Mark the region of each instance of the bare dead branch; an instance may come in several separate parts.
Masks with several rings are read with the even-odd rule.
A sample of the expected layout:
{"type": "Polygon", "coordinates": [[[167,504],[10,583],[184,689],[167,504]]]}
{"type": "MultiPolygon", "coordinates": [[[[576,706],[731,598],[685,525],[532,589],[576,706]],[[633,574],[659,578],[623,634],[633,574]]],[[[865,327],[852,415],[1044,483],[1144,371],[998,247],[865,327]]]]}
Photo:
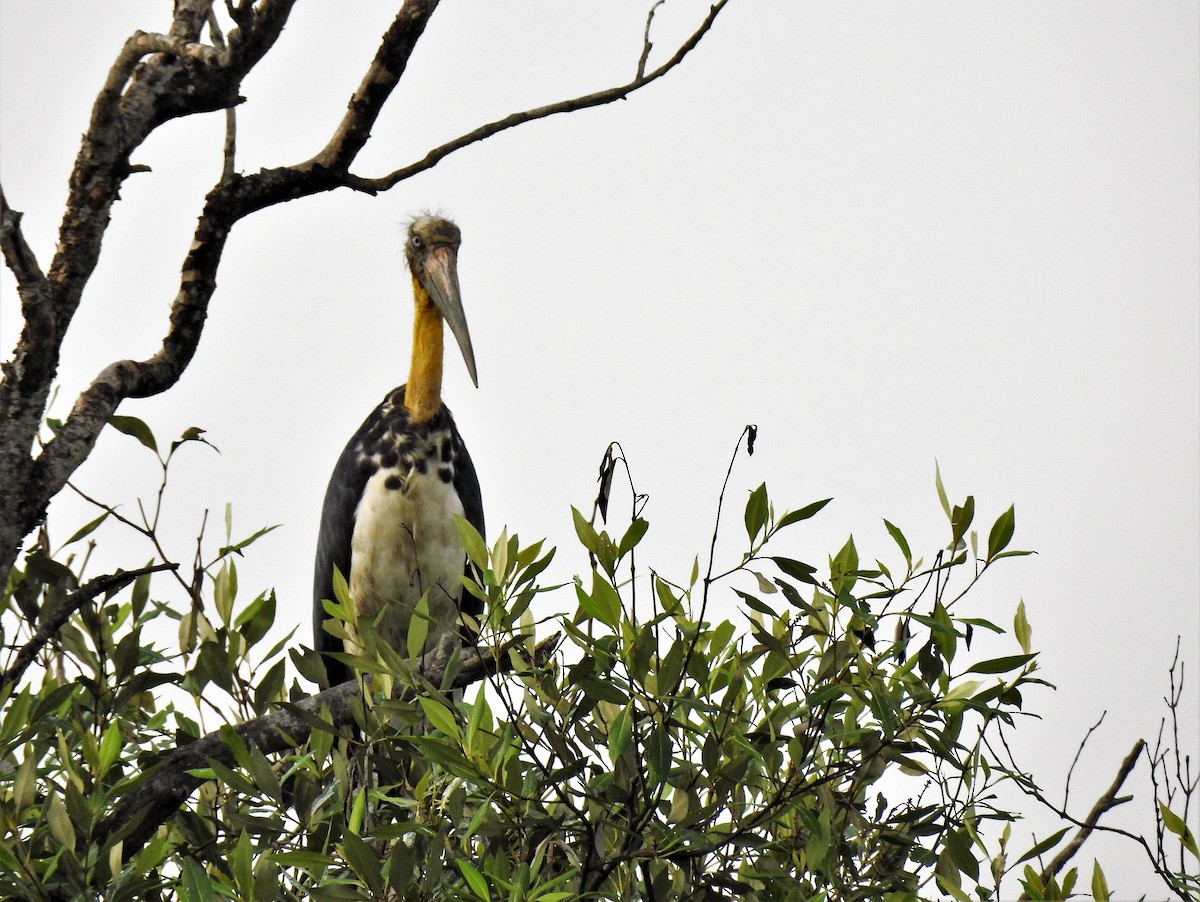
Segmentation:
{"type": "Polygon", "coordinates": [[[171,35],[189,41],[194,41],[198,40],[207,19],[211,16],[213,0],[175,0],[173,20],[170,31],[171,35]]]}
{"type": "Polygon", "coordinates": [[[110,104],[122,95],[138,64],[145,56],[155,53],[169,54],[180,60],[188,60],[209,65],[218,65],[224,61],[220,52],[211,46],[186,40],[179,37],[136,31],[127,40],[106,79],[100,95],[110,104]]]}
{"type": "Polygon", "coordinates": [[[0,187],[0,249],[3,253],[6,264],[15,276],[24,302],[26,293],[38,288],[44,280],[44,275],[32,250],[25,239],[20,225],[23,214],[10,208],[2,187],[0,187]]]}
{"type": "Polygon", "coordinates": [[[122,571],[97,577],[73,592],[40,621],[32,637],[18,652],[12,664],[0,677],[0,695],[19,680],[38,654],[74,613],[87,603],[100,595],[118,591],[142,576],[156,572],[176,569],[176,564],[161,564],[128,571],[122,571]]]}
{"type": "Polygon", "coordinates": [[[1101,817],[1109,810],[1131,800],[1132,796],[1117,796],[1125,781],[1134,768],[1146,745],[1144,740],[1139,739],[1123,761],[1113,782],[1101,797],[1095,803],[1078,831],[1050,862],[1042,872],[1041,879],[1043,883],[1048,882],[1066,865],[1096,828],[1101,817]]]}
{"type": "Polygon", "coordinates": [[[599,106],[621,99],[655,81],[677,66],[691,52],[710,29],[728,0],[720,0],[711,7],[707,16],[695,32],[685,41],[668,61],[648,74],[640,75],[626,84],[509,115],[504,118],[482,126],[432,150],[420,160],[378,178],[369,178],[347,175],[343,184],[356,190],[372,194],[390,189],[400,182],[429,169],[454,152],[511,128],[554,115],[599,106]]]}
{"type": "Polygon", "coordinates": [[[656,0],[649,10],[647,17],[643,40],[643,49],[637,67],[637,78],[644,77],[645,69],[653,45],[650,39],[650,33],[654,17],[658,8],[664,4],[666,0],[656,0]]]}
{"type": "MultiPolygon", "coordinates": [[[[103,847],[122,841],[125,860],[140,850],[161,824],[170,819],[192,792],[205,781],[186,772],[207,766],[210,759],[234,766],[234,754],[218,731],[166,753],[119,802],[97,828],[96,837],[103,847]]],[[[338,730],[354,725],[356,705],[361,705],[362,685],[355,678],[272,713],[232,727],[237,736],[266,755],[302,747],[314,729],[309,718],[319,716],[323,708],[328,710],[331,728],[338,730]]],[[[462,648],[458,671],[449,688],[456,689],[512,669],[511,656],[490,649],[462,648]]],[[[451,648],[442,646],[414,661],[414,673],[429,682],[439,683],[449,661],[451,648]]],[[[557,633],[537,644],[532,655],[533,663],[545,663],[556,648],[561,636],[557,633]]]]}
{"type": "Polygon", "coordinates": [[[315,163],[336,170],[345,170],[364,146],[383,106],[402,76],[417,42],[423,33],[429,18],[437,7],[439,0],[407,0],[382,38],[381,45],[355,93],[350,99],[347,111],[326,147],[314,159],[315,163]]]}
{"type": "MultiPolygon", "coordinates": [[[[226,130],[222,153],[223,164],[221,178],[222,183],[233,177],[235,170],[236,144],[236,107],[230,107],[225,110],[226,130]]],[[[214,46],[223,53],[228,49],[216,14],[209,8],[207,24],[214,46]]]]}

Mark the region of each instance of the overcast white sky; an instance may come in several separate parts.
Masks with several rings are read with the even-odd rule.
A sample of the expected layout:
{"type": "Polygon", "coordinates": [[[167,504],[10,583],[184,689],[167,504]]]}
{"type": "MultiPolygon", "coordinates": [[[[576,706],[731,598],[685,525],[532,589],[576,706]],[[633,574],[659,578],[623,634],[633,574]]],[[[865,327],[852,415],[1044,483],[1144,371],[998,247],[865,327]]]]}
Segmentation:
{"type": "MultiPolygon", "coordinates": [[[[412,306],[399,243],[410,211],[440,208],[464,229],[460,273],[481,379],[475,391],[456,357],[447,361],[446,395],[481,474],[488,524],[571,548],[570,504],[589,505],[606,442],[623,442],[651,524],[641,561],[681,580],[708,540],[718,487],[742,425],[759,424],[757,455],[739,462],[731,482],[730,537],[737,537],[745,494],[765,479],[778,506],[836,498],[781,551],[820,564],[853,532],[862,557],[899,561],[880,520],[886,516],[928,554],[950,537],[932,485],[935,458],[954,502],[974,493],[982,532],[1015,501],[1018,547],[1037,549],[987,580],[970,612],[1006,624],[1023,596],[1051,691],[1030,694],[1018,749],[1047,786],[1057,788],[1086,728],[1109,711],[1071,788],[1081,814],[1104,788],[1137,736],[1154,741],[1177,634],[1192,677],[1200,661],[1200,239],[1198,6],[1194,3],[733,3],[683,68],[625,102],[524,127],[467,150],[378,199],[341,192],[261,212],[237,226],[227,249],[202,346],[180,385],[164,397],[123,405],[166,438],[201,425],[223,454],[194,447],[179,461],[169,508],[175,552],[187,560],[201,510],[234,502],[236,534],[281,522],[240,567],[243,591],[278,588],[281,618],[308,644],[311,562],[323,489],[341,446],[382,395],[407,375],[412,306]]],[[[428,147],[512,111],[626,80],[635,68],[648,0],[570,3],[444,0],[356,170],[374,176],[421,157],[428,147]]],[[[51,258],[71,164],[97,87],[128,33],[166,28],[169,0],[0,0],[0,161],[4,187],[43,265],[51,258]]],[[[154,169],[126,183],[97,271],[66,343],[58,415],[106,362],[156,350],[202,198],[220,172],[221,115],[168,124],[133,159],[154,169]]],[[[397,4],[308,2],[299,3],[278,46],[243,86],[238,164],[242,172],[307,159],[326,142],[397,4]]],[[[155,475],[131,439],[110,434],[77,482],[113,502],[152,492],[155,475]]],[[[1110,862],[1109,883],[1120,897],[1162,892],[1136,854],[1119,844],[1093,839],[1078,862],[1089,875],[1093,853],[1110,862]]],[[[707,3],[669,0],[654,29],[658,54],[702,18],[707,3]]],[[[14,282],[0,278],[0,342],[7,354],[19,328],[14,282]]],[[[1135,773],[1136,804],[1116,811],[1132,829],[1150,828],[1145,765],[1135,773]]],[[[104,561],[136,561],[150,553],[116,532],[102,534],[104,561]]],[[[1196,737],[1198,686],[1189,682],[1184,737],[1196,737]]],[[[60,539],[84,516],[76,505],[58,506],[60,539]]],[[[558,576],[587,566],[583,556],[566,551],[558,576]]]]}

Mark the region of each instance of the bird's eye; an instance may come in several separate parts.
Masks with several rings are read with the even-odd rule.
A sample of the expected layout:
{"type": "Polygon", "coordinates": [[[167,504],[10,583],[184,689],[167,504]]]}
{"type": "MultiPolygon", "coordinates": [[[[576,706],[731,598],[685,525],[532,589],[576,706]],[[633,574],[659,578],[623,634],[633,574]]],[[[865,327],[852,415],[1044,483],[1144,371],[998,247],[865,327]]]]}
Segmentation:
{"type": "Polygon", "coordinates": [[[419,235],[411,235],[411,243],[412,247],[416,249],[420,249],[422,245],[422,241],[419,235]]]}

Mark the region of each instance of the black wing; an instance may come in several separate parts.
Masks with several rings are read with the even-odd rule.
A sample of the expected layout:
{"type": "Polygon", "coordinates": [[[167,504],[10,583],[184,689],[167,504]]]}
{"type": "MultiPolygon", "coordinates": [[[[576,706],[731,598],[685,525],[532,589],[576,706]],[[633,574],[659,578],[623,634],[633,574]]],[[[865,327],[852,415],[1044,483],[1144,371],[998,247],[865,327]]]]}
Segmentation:
{"type": "MultiPolygon", "coordinates": [[[[464,443],[456,427],[451,425],[455,441],[455,458],[453,466],[454,475],[453,486],[464,508],[464,518],[486,539],[485,522],[479,481],[472,461],[464,443]]],[[[483,603],[464,588],[460,596],[459,606],[461,611],[476,617],[483,612],[483,603]]],[[[469,579],[471,566],[469,560],[465,564],[464,573],[469,579]]]]}
{"type": "MultiPolygon", "coordinates": [[[[323,654],[344,651],[341,640],[325,631],[322,625],[327,618],[322,602],[333,597],[333,577],[335,568],[349,581],[355,512],[372,472],[359,464],[357,450],[360,440],[383,416],[384,404],[380,404],[368,417],[349,441],[339,458],[330,479],[323,503],[314,569],[313,612],[314,647],[323,654]]],[[[336,685],[351,678],[350,669],[326,655],[325,663],[331,685],[336,685]]]]}

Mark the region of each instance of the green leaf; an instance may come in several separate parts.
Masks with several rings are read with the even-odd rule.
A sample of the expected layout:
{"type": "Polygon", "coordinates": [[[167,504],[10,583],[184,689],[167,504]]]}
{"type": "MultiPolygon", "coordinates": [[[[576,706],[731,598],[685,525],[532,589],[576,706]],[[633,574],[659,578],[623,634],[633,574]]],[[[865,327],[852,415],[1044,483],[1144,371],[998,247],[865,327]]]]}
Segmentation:
{"type": "Polygon", "coordinates": [[[832,586],[836,595],[851,591],[857,580],[857,574],[859,559],[852,535],[832,560],[830,570],[832,586]]]}
{"type": "Polygon", "coordinates": [[[1109,902],[1110,898],[1110,891],[1103,871],[1098,860],[1094,860],[1093,872],[1091,880],[1091,892],[1096,902],[1109,902]]]}
{"type": "Polygon", "coordinates": [[[940,473],[940,466],[935,458],[935,484],[940,503],[947,517],[952,518],[951,509],[940,473]]]}
{"type": "Polygon", "coordinates": [[[450,737],[460,737],[459,726],[453,714],[446,706],[435,700],[421,695],[418,699],[426,717],[432,725],[450,737]]]}
{"type": "Polygon", "coordinates": [[[1035,657],[1037,653],[1000,657],[984,661],[969,667],[966,673],[995,674],[1005,673],[1022,666],[1035,657]]]}
{"type": "Polygon", "coordinates": [[[1163,801],[1158,802],[1164,826],[1172,833],[1179,837],[1182,845],[1196,857],[1200,859],[1200,853],[1197,849],[1196,839],[1183,819],[1169,809],[1163,801]]]}
{"type": "Polygon", "coordinates": [[[649,524],[645,519],[638,517],[633,520],[620,541],[618,547],[618,556],[623,556],[633,549],[641,540],[647,532],[649,524]]]}
{"type": "Polygon", "coordinates": [[[107,518],[111,512],[107,510],[96,518],[86,524],[78,530],[64,543],[64,547],[73,543],[89,535],[99,527],[107,518]]]}
{"type": "Polygon", "coordinates": [[[1078,869],[1073,867],[1064,875],[1060,889],[1061,898],[1065,900],[1071,898],[1073,889],[1078,877],[1078,869]]]}
{"type": "Polygon", "coordinates": [[[247,769],[254,781],[255,786],[264,794],[270,797],[277,803],[282,803],[282,792],[279,779],[264,754],[263,754],[256,745],[249,748],[249,759],[247,769]]]}
{"type": "Polygon", "coordinates": [[[247,538],[240,541],[234,544],[224,546],[219,549],[219,556],[223,557],[229,554],[234,553],[241,554],[242,550],[250,545],[262,537],[278,528],[281,524],[275,524],[260,529],[247,538]]]}
{"type": "Polygon", "coordinates": [[[1015,529],[1015,505],[1000,515],[993,525],[989,534],[987,560],[992,561],[996,555],[1005,549],[1013,537],[1015,529]]]}
{"type": "Polygon", "coordinates": [[[97,776],[103,776],[117,760],[123,745],[122,734],[118,723],[115,719],[105,731],[99,746],[99,757],[97,771],[97,776]]]}
{"type": "MultiPolygon", "coordinates": [[[[932,631],[932,637],[942,657],[948,664],[952,662],[956,652],[957,638],[957,633],[953,626],[950,616],[940,601],[935,601],[933,619],[947,629],[937,630],[932,631]]],[[[918,619],[914,614],[914,619],[918,619]]]]}
{"type": "Polygon", "coordinates": [[[1030,865],[1026,865],[1021,880],[1023,887],[1027,894],[1039,899],[1044,898],[1045,894],[1046,888],[1037,872],[1030,865]]]}
{"type": "Polygon", "coordinates": [[[627,747],[632,735],[632,723],[630,706],[626,704],[614,718],[609,731],[608,749],[610,761],[615,765],[627,747]]]}
{"type": "Polygon", "coordinates": [[[886,519],[883,520],[887,530],[901,551],[904,557],[907,566],[911,568],[912,562],[910,547],[905,537],[899,528],[886,519]]]}
{"type": "Polygon", "coordinates": [[[234,624],[246,640],[247,646],[252,647],[266,635],[274,623],[276,607],[276,598],[274,589],[254,599],[236,619],[234,624]]]}
{"type": "Polygon", "coordinates": [[[484,902],[489,902],[490,898],[487,883],[484,877],[472,863],[463,859],[457,859],[456,864],[473,893],[484,902]]]}
{"type": "Polygon", "coordinates": [[[491,558],[493,571],[497,582],[502,584],[507,576],[509,564],[509,547],[510,541],[505,528],[501,533],[493,547],[491,558]]]}
{"type": "Polygon", "coordinates": [[[673,753],[672,741],[669,729],[665,724],[657,724],[651,733],[646,745],[646,756],[651,784],[655,787],[662,785],[670,775],[673,753]]]}
{"type": "Polygon", "coordinates": [[[766,523],[768,514],[768,500],[765,482],[750,493],[745,509],[744,519],[748,537],[752,542],[766,523]]]}
{"type": "Polygon", "coordinates": [[[593,581],[591,598],[596,614],[603,623],[615,630],[620,622],[621,614],[621,601],[616,589],[597,571],[593,571],[593,581]]]}
{"type": "Polygon", "coordinates": [[[812,517],[826,506],[833,498],[828,498],[808,504],[798,510],[786,512],[777,522],[774,529],[777,531],[785,527],[812,517]]]}
{"type": "Polygon", "coordinates": [[[975,505],[973,496],[968,496],[962,506],[955,506],[951,514],[952,538],[951,549],[956,549],[969,529],[974,517],[975,505]]]}
{"type": "Polygon", "coordinates": [[[481,688],[477,693],[468,718],[464,744],[465,750],[469,753],[473,750],[475,737],[485,720],[485,716],[491,713],[484,693],[481,688]]]}
{"type": "Polygon", "coordinates": [[[186,902],[210,902],[214,897],[211,881],[200,864],[194,859],[189,857],[184,859],[183,864],[182,884],[183,896],[186,902]]]}
{"type": "Polygon", "coordinates": [[[966,874],[977,882],[979,878],[979,864],[972,850],[972,842],[968,831],[964,828],[949,833],[946,837],[945,846],[958,870],[962,873],[966,874]]]}
{"type": "Polygon", "coordinates": [[[785,557],[771,557],[771,559],[784,574],[799,581],[813,585],[819,585],[813,575],[816,573],[816,568],[808,564],[785,557]]]}
{"type": "Polygon", "coordinates": [[[598,534],[592,525],[577,509],[572,506],[572,517],[577,536],[585,549],[594,554],[599,551],[600,543],[598,534]]]}
{"type": "Polygon", "coordinates": [[[233,604],[236,598],[237,588],[237,580],[236,569],[232,561],[227,561],[217,573],[213,585],[213,591],[214,603],[222,625],[226,626],[230,624],[233,604]]]}
{"type": "Polygon", "coordinates": [[[68,813],[61,796],[56,793],[50,793],[48,802],[44,808],[44,814],[48,823],[51,835],[61,845],[71,848],[75,847],[75,832],[68,813]]]}
{"type": "Polygon", "coordinates": [[[455,520],[459,536],[468,558],[472,564],[482,572],[487,569],[487,547],[481,535],[471,523],[462,517],[456,515],[455,520]]]}
{"type": "Polygon", "coordinates": [[[158,448],[154,435],[146,423],[137,417],[113,414],[109,419],[109,424],[122,433],[135,438],[143,445],[157,454],[158,448]]]}
{"type": "Polygon", "coordinates": [[[1032,847],[1013,864],[1016,865],[1034,858],[1042,854],[1055,846],[1060,841],[1070,828],[1063,828],[1045,839],[1037,843],[1032,847]]]}
{"type": "Polygon", "coordinates": [[[1014,633],[1022,649],[1026,654],[1030,653],[1031,641],[1031,627],[1026,617],[1025,606],[1022,598],[1019,602],[1014,619],[1014,633]]]}
{"type": "Polygon", "coordinates": [[[581,677],[572,681],[588,698],[600,701],[605,701],[615,704],[624,704],[628,702],[628,696],[610,681],[596,679],[589,677],[581,677]]]}
{"type": "Polygon", "coordinates": [[[376,898],[383,898],[385,894],[385,886],[377,856],[366,842],[353,832],[345,832],[342,837],[342,849],[347,862],[358,876],[362,878],[376,898]]]}
{"type": "Polygon", "coordinates": [[[253,844],[249,831],[243,830],[239,835],[230,858],[236,885],[242,898],[252,898],[254,889],[253,884],[252,861],[253,844]]]}
{"type": "Polygon", "coordinates": [[[772,607],[754,596],[740,590],[734,589],[735,593],[744,601],[747,606],[761,614],[768,617],[775,617],[776,613],[772,607]]]}
{"type": "Polygon", "coordinates": [[[410,658],[415,658],[423,653],[428,632],[429,620],[428,591],[418,600],[413,610],[406,639],[407,653],[410,658]]]}

